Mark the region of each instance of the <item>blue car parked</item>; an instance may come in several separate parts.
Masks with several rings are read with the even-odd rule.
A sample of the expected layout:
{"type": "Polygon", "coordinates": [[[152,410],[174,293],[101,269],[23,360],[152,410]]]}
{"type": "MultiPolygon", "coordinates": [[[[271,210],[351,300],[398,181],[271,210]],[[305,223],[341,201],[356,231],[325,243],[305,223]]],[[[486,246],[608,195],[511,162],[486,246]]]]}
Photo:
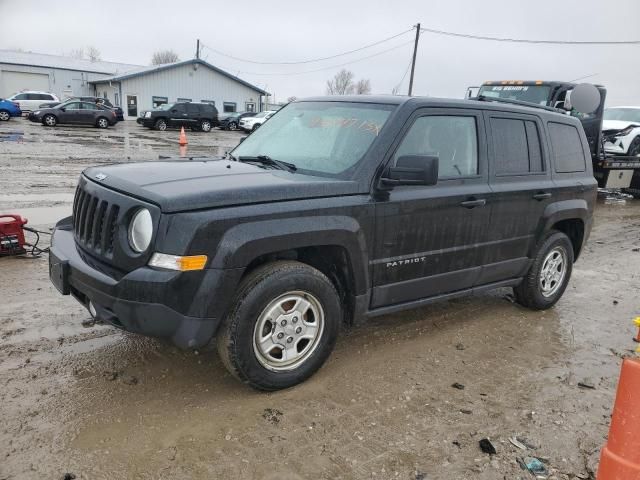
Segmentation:
{"type": "Polygon", "coordinates": [[[12,117],[20,117],[22,114],[22,112],[17,104],[11,101],[0,98],[0,121],[8,121],[12,117]]]}

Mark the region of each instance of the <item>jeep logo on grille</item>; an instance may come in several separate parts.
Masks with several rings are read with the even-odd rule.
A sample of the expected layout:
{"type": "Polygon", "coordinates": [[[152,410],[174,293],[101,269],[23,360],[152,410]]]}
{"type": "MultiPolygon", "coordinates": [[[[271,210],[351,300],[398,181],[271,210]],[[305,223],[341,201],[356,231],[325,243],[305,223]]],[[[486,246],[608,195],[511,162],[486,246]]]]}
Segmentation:
{"type": "Polygon", "coordinates": [[[95,179],[99,181],[101,181],[107,178],[107,175],[102,173],[99,173],[95,175],[95,179]]]}

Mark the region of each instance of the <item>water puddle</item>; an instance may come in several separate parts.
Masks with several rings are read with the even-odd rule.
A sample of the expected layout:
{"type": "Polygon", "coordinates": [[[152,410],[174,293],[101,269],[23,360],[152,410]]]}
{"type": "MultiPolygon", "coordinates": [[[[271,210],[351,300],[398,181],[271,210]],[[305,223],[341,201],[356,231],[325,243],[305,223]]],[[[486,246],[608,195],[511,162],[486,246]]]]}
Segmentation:
{"type": "Polygon", "coordinates": [[[0,132],[0,142],[16,142],[20,143],[24,141],[24,131],[10,131],[4,132],[0,132]]]}

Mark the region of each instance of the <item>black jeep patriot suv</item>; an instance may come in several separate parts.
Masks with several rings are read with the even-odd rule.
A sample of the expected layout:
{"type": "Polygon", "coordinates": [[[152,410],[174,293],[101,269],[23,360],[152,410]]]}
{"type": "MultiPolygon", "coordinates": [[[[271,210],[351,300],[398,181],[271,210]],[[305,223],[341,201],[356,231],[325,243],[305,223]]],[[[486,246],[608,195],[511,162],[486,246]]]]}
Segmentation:
{"type": "Polygon", "coordinates": [[[180,347],[201,347],[215,337],[222,361],[235,376],[258,389],[271,390],[292,386],[311,376],[328,358],[343,321],[385,314],[498,287],[513,287],[518,303],[537,310],[553,307],[565,290],[575,262],[590,232],[596,191],[586,137],[578,119],[540,109],[485,102],[393,97],[318,97],[289,104],[224,158],[114,165],[89,168],[80,177],[71,217],[61,220],[54,231],[50,257],[50,278],[61,293],[74,295],[96,318],[132,332],[169,338],[180,347]]]}
{"type": "Polygon", "coordinates": [[[177,128],[183,127],[198,131],[208,132],[219,124],[218,117],[218,112],[215,106],[206,103],[178,102],[180,103],[166,104],[154,110],[144,112],[143,116],[137,119],[137,123],[147,127],[163,131],[170,127],[177,128]]]}

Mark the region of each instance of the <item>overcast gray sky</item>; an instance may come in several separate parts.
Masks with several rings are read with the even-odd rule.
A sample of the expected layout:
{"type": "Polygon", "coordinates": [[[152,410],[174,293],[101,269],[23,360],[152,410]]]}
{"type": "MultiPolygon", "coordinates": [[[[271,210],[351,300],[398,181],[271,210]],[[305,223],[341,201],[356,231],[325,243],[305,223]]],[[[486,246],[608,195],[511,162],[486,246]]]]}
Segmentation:
{"type": "MultiPolygon", "coordinates": [[[[196,39],[229,55],[266,62],[294,61],[328,56],[365,45],[409,29],[418,22],[429,28],[474,34],[518,38],[572,40],[639,40],[640,0],[538,0],[529,2],[485,0],[416,0],[406,1],[350,0],[313,2],[296,0],[262,2],[216,1],[120,0],[98,1],[58,0],[54,2],[31,0],[0,0],[0,48],[21,48],[28,51],[61,54],[83,46],[94,45],[101,51],[103,60],[148,65],[154,50],[169,48],[175,50],[183,60],[194,56],[196,39]]],[[[513,44],[453,38],[425,33],[421,35],[413,94],[461,98],[467,86],[493,79],[523,79],[570,80],[594,74],[588,81],[605,85],[608,89],[608,105],[640,104],[640,45],[606,46],[564,46],[513,44]]],[[[323,62],[291,66],[254,65],[226,58],[205,48],[201,54],[206,60],[275,94],[277,100],[325,93],[325,81],[343,67],[296,75],[287,73],[315,70],[359,59],[411,41],[413,35],[409,33],[394,40],[354,54],[323,62]]],[[[413,45],[407,44],[387,53],[346,66],[359,78],[371,79],[373,93],[389,93],[400,81],[410,61],[413,45]]],[[[408,74],[402,83],[401,92],[407,92],[408,74]]]]}

